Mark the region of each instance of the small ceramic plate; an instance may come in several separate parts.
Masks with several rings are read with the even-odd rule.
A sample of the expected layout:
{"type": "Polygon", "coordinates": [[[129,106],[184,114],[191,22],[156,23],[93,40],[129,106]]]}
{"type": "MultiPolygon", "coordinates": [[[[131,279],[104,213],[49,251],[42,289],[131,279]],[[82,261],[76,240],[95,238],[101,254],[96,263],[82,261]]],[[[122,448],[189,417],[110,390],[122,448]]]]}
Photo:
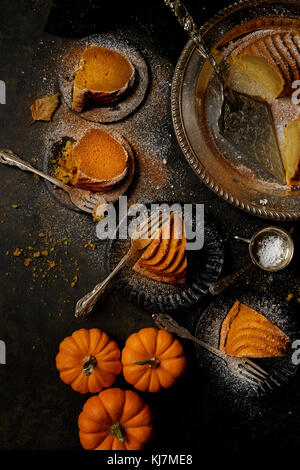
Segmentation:
{"type": "MultiPolygon", "coordinates": [[[[114,280],[115,288],[119,290],[133,302],[153,312],[162,312],[185,309],[197,303],[208,291],[210,285],[217,280],[222,269],[224,257],[224,249],[222,240],[213,222],[205,215],[205,236],[204,245],[202,249],[198,251],[187,251],[188,261],[188,271],[185,285],[172,285],[167,283],[151,280],[132,270],[132,265],[123,267],[121,271],[114,280]]],[[[117,238],[108,242],[107,253],[107,269],[109,274],[128,250],[130,246],[130,240],[120,240],[117,238]]],[[[195,221],[193,217],[193,231],[195,226],[195,221]]],[[[137,257],[141,256],[140,252],[137,257]]]]}
{"type": "MultiPolygon", "coordinates": [[[[297,337],[297,331],[299,331],[299,327],[296,315],[284,299],[259,295],[255,290],[246,292],[245,288],[224,293],[217,297],[204,312],[200,318],[197,325],[195,336],[217,348],[219,345],[219,337],[222,323],[234,303],[237,299],[264,316],[283,331],[291,340],[291,344],[297,337]]],[[[249,398],[259,395],[259,388],[255,387],[243,380],[236,377],[230,373],[224,361],[196,344],[196,352],[199,363],[209,377],[212,383],[216,385],[222,395],[232,396],[238,399],[245,401],[249,398]]],[[[265,370],[275,377],[280,375],[279,384],[282,386],[288,383],[296,373],[297,368],[292,362],[292,355],[293,351],[292,348],[286,357],[256,359],[252,359],[265,370]]],[[[279,387],[273,384],[275,391],[279,387]]]]}
{"type": "MultiPolygon", "coordinates": [[[[123,145],[127,152],[129,157],[128,170],[126,177],[116,187],[109,191],[101,194],[105,199],[107,203],[113,203],[127,191],[133,179],[135,170],[135,159],[133,150],[127,140],[119,134],[113,131],[109,131],[110,136],[111,135],[123,145]]],[[[75,141],[74,137],[70,137],[66,136],[57,141],[53,142],[49,147],[48,151],[45,155],[43,165],[43,171],[51,176],[55,176],[55,172],[57,167],[56,162],[61,153],[62,150],[68,140],[75,141]]],[[[74,205],[73,205],[68,194],[60,188],[55,188],[50,182],[46,181],[47,188],[55,199],[64,206],[76,211],[81,211],[74,205]]]]}
{"type": "Polygon", "coordinates": [[[64,100],[69,108],[72,110],[72,101],[73,85],[75,74],[75,70],[78,65],[81,56],[84,50],[91,45],[96,45],[115,50],[128,58],[135,68],[136,75],[134,83],[130,91],[116,103],[109,104],[99,107],[90,107],[77,114],[86,120],[101,123],[109,123],[116,122],[125,118],[134,112],[143,101],[148,87],[149,80],[148,67],[146,62],[142,55],[131,45],[123,39],[112,36],[111,35],[94,35],[89,37],[74,41],[65,52],[59,72],[59,85],[64,100]]]}

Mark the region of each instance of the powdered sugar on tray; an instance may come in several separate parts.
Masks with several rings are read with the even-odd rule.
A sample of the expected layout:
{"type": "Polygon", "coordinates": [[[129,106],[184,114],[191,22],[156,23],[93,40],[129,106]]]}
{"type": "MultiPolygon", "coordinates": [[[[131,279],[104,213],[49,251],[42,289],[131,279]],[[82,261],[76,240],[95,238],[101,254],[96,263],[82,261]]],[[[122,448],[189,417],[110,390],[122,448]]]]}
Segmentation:
{"type": "MultiPolygon", "coordinates": [[[[218,348],[220,332],[223,321],[236,299],[240,301],[264,316],[283,331],[292,340],[296,333],[296,327],[286,302],[275,296],[261,295],[258,291],[245,289],[242,284],[233,291],[222,294],[212,302],[199,319],[195,336],[213,346],[218,348]]],[[[216,388],[215,392],[219,394],[230,409],[258,415],[265,412],[263,398],[259,388],[251,385],[241,379],[234,376],[227,367],[224,361],[197,345],[196,346],[197,354],[200,365],[208,375],[212,383],[216,388]]],[[[290,354],[285,357],[258,359],[257,364],[274,376],[281,377],[280,382],[282,386],[295,374],[297,368],[292,365],[290,354]]]]}
{"type": "MultiPolygon", "coordinates": [[[[254,96],[262,96],[269,103],[273,118],[282,155],[284,154],[285,137],[284,134],[284,126],[289,122],[299,118],[300,114],[300,107],[292,102],[291,96],[274,99],[268,95],[267,90],[265,90],[243,73],[237,65],[231,63],[229,71],[229,85],[238,92],[248,94],[254,96]]],[[[249,180],[255,181],[256,184],[262,186],[261,192],[269,193],[273,191],[280,192],[286,190],[290,190],[290,187],[285,184],[278,182],[254,160],[249,160],[246,155],[237,156],[237,152],[231,152],[226,150],[225,158],[243,175],[249,175],[249,180]]],[[[227,57],[233,52],[237,54],[254,42],[266,36],[278,33],[278,29],[272,29],[268,28],[252,32],[225,45],[222,50],[222,54],[225,62],[227,57]]],[[[260,199],[267,202],[260,204],[268,206],[270,202],[269,198],[260,199]]],[[[220,143],[218,139],[217,145],[220,147],[220,143]]],[[[281,32],[286,29],[280,28],[281,32]]]]}

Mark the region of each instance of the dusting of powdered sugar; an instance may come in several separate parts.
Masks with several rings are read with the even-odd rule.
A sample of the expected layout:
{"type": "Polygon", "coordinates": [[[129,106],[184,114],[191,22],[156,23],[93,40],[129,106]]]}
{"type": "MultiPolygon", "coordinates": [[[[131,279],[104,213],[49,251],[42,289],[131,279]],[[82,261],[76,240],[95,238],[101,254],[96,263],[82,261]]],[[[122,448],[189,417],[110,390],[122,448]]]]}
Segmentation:
{"type": "MultiPolygon", "coordinates": [[[[272,296],[264,295],[259,295],[259,293],[244,288],[233,292],[223,294],[212,302],[199,319],[195,336],[217,348],[219,347],[219,340],[222,323],[234,303],[237,299],[264,316],[277,326],[292,340],[296,333],[296,328],[288,307],[286,303],[280,299],[272,296]]],[[[224,361],[199,346],[196,346],[197,355],[200,365],[208,375],[212,383],[218,387],[220,393],[224,399],[232,409],[248,410],[252,407],[260,407],[261,391],[256,387],[233,375],[228,369],[224,361]]],[[[257,364],[274,376],[283,374],[282,386],[296,373],[297,368],[292,364],[291,357],[291,352],[289,351],[287,357],[256,359],[257,364]]],[[[267,393],[271,393],[270,389],[267,393]]]]}
{"type": "Polygon", "coordinates": [[[259,262],[262,266],[267,268],[276,266],[280,265],[285,258],[286,254],[285,244],[282,238],[274,235],[270,235],[257,242],[257,247],[256,254],[259,262]]]}
{"type": "MultiPolygon", "coordinates": [[[[61,97],[61,103],[51,122],[33,122],[29,108],[35,99],[59,92],[58,72],[67,49],[75,46],[76,40],[64,38],[49,39],[37,44],[33,64],[32,93],[25,106],[28,117],[28,129],[30,152],[26,156],[26,149],[22,150],[25,159],[29,159],[33,165],[40,169],[44,168],[52,175],[54,169],[49,154],[55,160],[59,155],[59,151],[53,154],[56,144],[61,142],[63,138],[79,139],[92,127],[123,136],[132,148],[135,159],[135,172],[133,181],[127,192],[129,205],[139,202],[150,202],[154,200],[174,200],[175,191],[184,189],[184,169],[180,162],[181,151],[177,148],[172,123],[170,105],[171,84],[174,70],[173,65],[160,55],[158,51],[148,39],[128,33],[115,31],[109,35],[112,42],[118,43],[119,39],[128,43],[128,47],[136,48],[146,61],[151,78],[144,101],[137,110],[124,120],[111,124],[99,124],[82,119],[80,114],[72,112],[61,97]],[[50,161],[50,167],[46,166],[50,161]]],[[[95,224],[87,213],[77,212],[71,204],[67,205],[59,195],[59,191],[51,186],[46,187],[41,179],[37,187],[39,191],[38,209],[44,208],[41,218],[44,232],[52,231],[59,238],[67,237],[68,244],[78,248],[78,255],[84,264],[86,258],[91,266],[91,285],[98,280],[104,265],[104,252],[106,243],[97,239],[95,224]],[[93,269],[96,274],[93,282],[93,269]]]]}
{"type": "Polygon", "coordinates": [[[68,44],[64,52],[61,53],[61,60],[59,68],[59,79],[60,89],[64,99],[69,108],[72,109],[72,102],[73,84],[76,70],[82,54],[84,50],[92,45],[103,47],[117,51],[128,59],[135,69],[135,79],[131,89],[117,102],[112,104],[84,109],[80,112],[81,117],[91,121],[105,123],[115,122],[125,118],[137,109],[141,104],[145,96],[149,82],[148,66],[142,54],[125,39],[112,34],[107,34],[103,35],[95,35],[79,40],[75,40],[72,44],[68,44]]]}
{"type": "MultiPolygon", "coordinates": [[[[132,148],[135,155],[136,165],[136,171],[133,183],[128,191],[129,203],[146,201],[150,201],[165,192],[170,193],[169,182],[171,177],[168,163],[172,158],[173,131],[170,119],[170,91],[173,72],[173,67],[154,50],[144,47],[141,52],[151,70],[152,81],[143,105],[133,114],[128,118],[113,124],[102,125],[82,119],[81,115],[72,112],[63,100],[61,106],[57,111],[52,122],[40,129],[42,144],[40,154],[45,155],[53,146],[57,142],[66,137],[76,140],[81,139],[88,129],[95,128],[100,128],[109,132],[116,132],[124,137],[132,148]]],[[[66,49],[74,47],[74,40],[57,51],[55,59],[58,69],[66,53],[66,49]]],[[[114,36],[109,34],[109,42],[112,46],[118,42],[119,35],[115,32],[114,36]]],[[[82,46],[82,39],[78,42],[82,46]]],[[[49,92],[50,87],[48,82],[49,92]]]]}

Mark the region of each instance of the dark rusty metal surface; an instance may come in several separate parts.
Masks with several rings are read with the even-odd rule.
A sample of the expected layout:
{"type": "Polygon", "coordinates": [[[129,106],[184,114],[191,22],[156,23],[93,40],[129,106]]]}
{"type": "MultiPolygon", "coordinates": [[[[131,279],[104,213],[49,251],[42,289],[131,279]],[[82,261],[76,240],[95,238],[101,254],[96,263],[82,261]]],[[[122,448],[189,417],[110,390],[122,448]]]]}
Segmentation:
{"type": "MultiPolygon", "coordinates": [[[[94,225],[89,217],[61,206],[50,196],[44,183],[16,169],[0,166],[0,267],[0,339],[7,343],[7,365],[0,365],[0,449],[57,449],[76,450],[81,448],[77,430],[77,417],[86,399],[61,382],[55,367],[55,357],[60,341],[78,328],[98,327],[106,331],[122,347],[129,334],[145,326],[153,326],[151,314],[132,304],[118,292],[111,291],[98,303],[93,315],[82,319],[74,319],[75,302],[105,275],[104,256],[106,243],[96,240],[94,225]],[[32,252],[41,254],[27,268],[23,260],[32,257],[32,252]],[[24,250],[20,256],[12,255],[18,247],[24,250]],[[57,264],[51,268],[48,261],[57,264]]],[[[114,26],[106,21],[104,26],[100,6],[106,5],[105,12],[111,15],[117,1],[103,2],[56,1],[54,7],[51,1],[33,0],[2,0],[0,26],[0,79],[5,81],[7,88],[7,104],[0,106],[0,142],[2,148],[10,148],[27,160],[37,158],[36,165],[42,168],[42,127],[54,125],[41,122],[32,125],[29,107],[36,98],[43,95],[48,79],[56,72],[52,49],[62,47],[66,36],[81,36],[109,30],[114,26]]],[[[155,395],[141,394],[153,410],[155,418],[155,435],[148,449],[188,452],[207,448],[233,450],[252,445],[255,449],[268,446],[276,446],[277,451],[299,446],[300,379],[262,413],[253,408],[250,414],[241,416],[228,409],[214,391],[198,365],[193,344],[183,341],[188,359],[188,367],[184,377],[174,388],[155,395]]],[[[179,201],[204,203],[206,210],[216,222],[226,241],[224,275],[243,266],[248,260],[248,247],[231,239],[235,233],[247,237],[268,223],[240,211],[219,198],[203,185],[187,164],[179,148],[173,131],[170,111],[168,107],[166,129],[171,134],[172,148],[168,161],[173,177],[172,185],[155,198],[174,199],[174,192],[179,201]]],[[[125,15],[122,7],[114,23],[131,34],[131,38],[143,44],[149,43],[174,67],[186,40],[178,25],[161,1],[157,0],[135,9],[133,2],[126,2],[128,10],[125,15]]],[[[283,228],[292,229],[297,253],[288,270],[272,275],[253,269],[248,280],[241,279],[239,288],[246,289],[250,283],[262,294],[274,291],[284,299],[292,291],[295,297],[291,302],[295,311],[299,313],[299,305],[295,299],[300,296],[299,255],[299,224],[282,223],[283,228]]],[[[196,309],[174,316],[182,325],[193,330],[200,313],[213,300],[208,295],[196,309]]],[[[200,24],[216,11],[216,6],[207,2],[186,1],[187,5],[200,24]]],[[[117,378],[116,386],[128,387],[122,378],[117,378]]]]}

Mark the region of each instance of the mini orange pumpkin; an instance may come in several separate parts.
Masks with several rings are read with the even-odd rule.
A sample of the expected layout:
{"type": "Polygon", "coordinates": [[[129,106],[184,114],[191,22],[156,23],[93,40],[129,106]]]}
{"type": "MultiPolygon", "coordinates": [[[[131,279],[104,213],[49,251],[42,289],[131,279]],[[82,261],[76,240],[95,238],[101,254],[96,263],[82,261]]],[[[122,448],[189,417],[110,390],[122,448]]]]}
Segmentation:
{"type": "Polygon", "coordinates": [[[175,383],[177,379],[184,371],[186,367],[186,360],[182,346],[179,341],[174,338],[172,334],[164,330],[158,330],[154,328],[145,328],[131,335],[127,340],[123,350],[121,359],[123,366],[123,372],[125,380],[137,389],[142,391],[157,392],[163,388],[169,388],[175,383]]]}
{"type": "Polygon", "coordinates": [[[110,387],[115,381],[116,375],[120,374],[122,368],[120,360],[120,351],[116,343],[110,339],[108,335],[96,328],[91,329],[81,329],[73,332],[72,336],[64,338],[59,347],[59,352],[56,357],[56,366],[60,373],[61,380],[72,387],[76,391],[83,393],[96,393],[100,391],[105,387],[110,387]]]}
{"type": "Polygon", "coordinates": [[[88,450],[138,450],[142,449],[151,436],[153,431],[152,424],[152,414],[150,408],[145,404],[140,396],[134,392],[127,390],[125,391],[118,388],[111,388],[103,391],[96,396],[89,398],[85,404],[81,413],[78,418],[79,434],[80,441],[83,447],[88,450]]]}

